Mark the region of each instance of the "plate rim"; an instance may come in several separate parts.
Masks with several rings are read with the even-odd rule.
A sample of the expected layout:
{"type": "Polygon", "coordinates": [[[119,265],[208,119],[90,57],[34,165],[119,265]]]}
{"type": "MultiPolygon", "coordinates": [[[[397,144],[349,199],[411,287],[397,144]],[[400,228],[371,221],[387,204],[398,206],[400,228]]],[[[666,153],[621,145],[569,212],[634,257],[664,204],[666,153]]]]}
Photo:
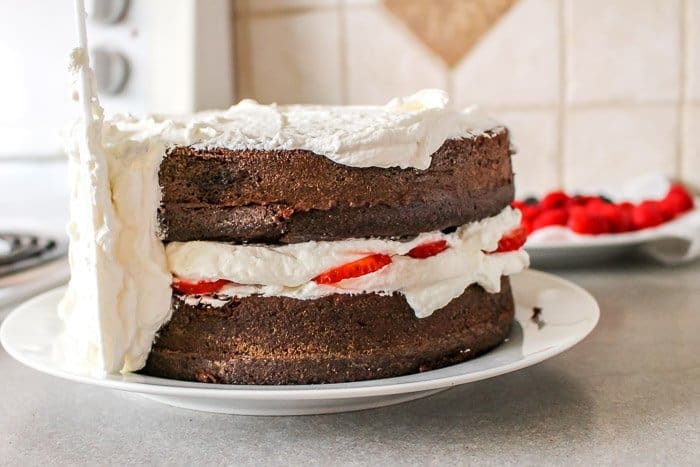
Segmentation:
{"type": "MultiPolygon", "coordinates": [[[[592,315],[585,332],[565,340],[563,344],[553,346],[522,358],[515,362],[471,373],[464,373],[417,381],[409,381],[412,376],[429,374],[428,372],[389,378],[353,382],[310,385],[232,385],[203,383],[175,380],[142,375],[148,382],[124,381],[86,374],[78,374],[39,363],[23,356],[21,352],[7,345],[10,324],[26,309],[33,307],[35,302],[46,300],[49,296],[60,292],[65,286],[52,289],[20,304],[0,324],[0,342],[10,356],[21,363],[37,371],[67,380],[121,391],[170,397],[190,397],[203,398],[271,401],[316,399],[321,400],[340,399],[394,395],[448,388],[498,376],[537,364],[570,349],[590,334],[599,322],[600,308],[593,295],[577,284],[552,274],[528,268],[519,274],[534,276],[535,280],[552,282],[570,289],[588,302],[592,315]]],[[[452,366],[469,363],[463,362],[452,366]]]]}
{"type": "Polygon", "coordinates": [[[629,232],[592,235],[578,234],[566,229],[567,234],[573,236],[568,239],[527,241],[523,247],[528,251],[545,251],[569,249],[602,248],[620,246],[638,246],[649,242],[676,237],[668,230],[680,225],[684,225],[687,221],[687,216],[694,215],[700,215],[700,197],[695,199],[696,206],[693,210],[685,212],[679,217],[657,226],[636,231],[629,232]]]}

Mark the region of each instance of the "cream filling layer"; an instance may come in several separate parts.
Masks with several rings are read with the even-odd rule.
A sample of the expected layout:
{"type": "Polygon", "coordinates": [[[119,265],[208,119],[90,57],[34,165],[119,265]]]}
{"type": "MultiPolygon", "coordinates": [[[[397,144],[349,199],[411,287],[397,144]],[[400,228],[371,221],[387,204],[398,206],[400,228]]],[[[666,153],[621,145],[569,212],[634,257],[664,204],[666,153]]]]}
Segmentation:
{"type": "MultiPolygon", "coordinates": [[[[313,299],[332,294],[378,293],[383,294],[402,293],[418,317],[427,317],[459,295],[470,285],[475,283],[492,293],[500,291],[500,276],[517,273],[529,265],[528,254],[522,250],[502,253],[487,253],[496,250],[500,238],[520,223],[520,212],[508,207],[496,216],[461,226],[454,233],[445,234],[439,231],[421,234],[410,241],[374,239],[351,239],[342,241],[308,242],[281,246],[243,245],[199,241],[167,244],[166,254],[170,271],[179,278],[190,281],[226,279],[234,283],[224,287],[217,296],[282,296],[300,299],[313,299]],[[391,256],[392,262],[375,272],[329,285],[313,282],[314,277],[333,268],[377,253],[391,256]],[[406,255],[413,247],[445,239],[448,246],[446,250],[432,257],[417,259],[406,255]]],[[[209,297],[199,298],[188,296],[187,300],[201,301],[216,306],[226,302],[209,297]]]]}

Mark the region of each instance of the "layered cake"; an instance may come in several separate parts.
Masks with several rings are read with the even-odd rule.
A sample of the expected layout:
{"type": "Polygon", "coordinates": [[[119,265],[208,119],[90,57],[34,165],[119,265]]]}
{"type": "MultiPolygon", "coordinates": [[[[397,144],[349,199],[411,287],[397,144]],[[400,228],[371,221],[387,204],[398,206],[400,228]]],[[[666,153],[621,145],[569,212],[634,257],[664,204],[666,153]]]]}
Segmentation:
{"type": "MultiPolygon", "coordinates": [[[[75,126],[69,147],[72,194],[71,253],[72,279],[59,311],[65,323],[65,350],[73,362],[103,373],[139,371],[152,376],[215,383],[248,384],[300,384],[346,382],[401,375],[440,367],[472,358],[502,343],[513,321],[514,305],[507,276],[528,266],[518,212],[509,206],[514,194],[508,131],[476,110],[452,111],[446,93],[428,89],[382,106],[346,107],[262,105],[248,99],[224,111],[199,113],[185,118],[120,116],[106,121],[94,99],[90,119],[75,126]]],[[[76,69],[85,62],[76,51],[76,69]]]]}

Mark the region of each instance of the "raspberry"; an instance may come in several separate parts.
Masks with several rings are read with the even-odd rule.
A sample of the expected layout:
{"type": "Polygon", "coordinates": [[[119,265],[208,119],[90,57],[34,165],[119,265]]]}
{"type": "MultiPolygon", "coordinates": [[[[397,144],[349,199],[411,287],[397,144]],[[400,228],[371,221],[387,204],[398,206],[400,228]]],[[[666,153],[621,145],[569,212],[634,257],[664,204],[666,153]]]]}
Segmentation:
{"type": "Polygon", "coordinates": [[[583,195],[577,195],[573,197],[571,201],[573,205],[584,206],[588,204],[591,200],[596,199],[596,197],[595,196],[583,195]]]}
{"type": "Polygon", "coordinates": [[[624,215],[622,210],[618,206],[613,204],[604,203],[595,207],[596,211],[606,222],[606,231],[612,233],[618,233],[628,231],[631,227],[631,222],[627,222],[632,217],[624,215]]]}
{"type": "Polygon", "coordinates": [[[511,202],[510,206],[515,209],[519,209],[522,210],[522,208],[527,204],[523,201],[517,200],[515,200],[511,202]]]}
{"type": "Polygon", "coordinates": [[[171,287],[182,294],[193,295],[199,295],[216,293],[224,286],[231,283],[230,281],[222,279],[214,281],[185,281],[174,277],[171,287]]]}
{"type": "Polygon", "coordinates": [[[604,217],[596,212],[583,207],[584,206],[575,206],[571,208],[567,225],[572,231],[582,234],[600,234],[607,231],[607,223],[604,217]]]}
{"type": "Polygon", "coordinates": [[[409,256],[413,258],[420,259],[426,258],[437,255],[442,252],[448,248],[447,242],[444,240],[440,240],[431,242],[419,245],[411,249],[407,254],[409,256]]]}
{"type": "Polygon", "coordinates": [[[548,226],[557,225],[566,225],[568,220],[568,211],[564,208],[557,208],[542,212],[539,216],[538,215],[532,223],[532,229],[537,230],[548,226]]]}
{"type": "Polygon", "coordinates": [[[632,209],[632,220],[635,230],[643,229],[660,225],[665,221],[665,216],[661,207],[661,203],[658,201],[644,201],[632,209]]]}
{"type": "Polygon", "coordinates": [[[592,209],[597,211],[602,210],[604,206],[608,206],[612,203],[610,203],[599,197],[592,197],[586,202],[585,207],[588,209],[592,209]]]}
{"type": "Polygon", "coordinates": [[[546,210],[558,208],[563,208],[567,206],[570,202],[570,198],[567,194],[562,191],[553,191],[548,194],[541,200],[540,204],[542,209],[546,210]]]}
{"type": "Polygon", "coordinates": [[[521,225],[516,227],[502,236],[498,243],[498,247],[495,251],[496,253],[514,251],[519,249],[523,246],[527,239],[527,230],[521,225]]]}
{"type": "Polygon", "coordinates": [[[620,210],[626,212],[631,213],[635,206],[633,203],[629,202],[622,202],[617,205],[620,210]]]}
{"type": "Polygon", "coordinates": [[[374,272],[384,267],[392,262],[391,257],[384,254],[373,254],[352,262],[334,268],[319,275],[312,280],[319,284],[333,284],[345,279],[357,277],[374,272]]]}
{"type": "Polygon", "coordinates": [[[694,200],[684,187],[679,184],[673,184],[666,196],[661,202],[661,209],[667,217],[672,218],[687,211],[692,209],[694,206],[694,200]]]}
{"type": "Polygon", "coordinates": [[[522,219],[531,222],[533,222],[536,218],[542,211],[538,205],[530,205],[526,204],[520,208],[522,215],[522,219]]]}

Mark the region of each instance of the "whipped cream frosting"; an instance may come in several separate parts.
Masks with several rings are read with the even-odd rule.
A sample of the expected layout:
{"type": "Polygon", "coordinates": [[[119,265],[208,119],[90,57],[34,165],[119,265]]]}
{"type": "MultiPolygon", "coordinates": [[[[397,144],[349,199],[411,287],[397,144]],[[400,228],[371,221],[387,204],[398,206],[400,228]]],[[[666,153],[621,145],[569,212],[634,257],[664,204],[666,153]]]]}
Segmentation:
{"type": "Polygon", "coordinates": [[[106,143],[102,110],[96,97],[94,77],[84,48],[77,48],[71,54],[70,67],[75,79],[75,97],[85,104],[86,117],[72,128],[66,146],[69,161],[70,205],[71,219],[69,224],[71,277],[66,295],[59,306],[59,314],[64,324],[64,331],[57,351],[61,352],[67,364],[97,373],[113,373],[143,368],[157,330],[170,318],[171,276],[167,269],[164,246],[156,237],[156,214],[161,198],[157,172],[165,148],[126,138],[112,138],[106,143]]]}
{"type": "Polygon", "coordinates": [[[332,294],[377,293],[381,294],[402,293],[418,318],[427,317],[462,293],[469,285],[477,283],[489,292],[499,292],[501,276],[516,273],[527,267],[529,261],[526,251],[517,251],[491,254],[485,253],[496,249],[500,238],[520,223],[520,212],[508,207],[496,216],[462,226],[452,233],[446,234],[439,231],[421,234],[409,241],[374,239],[352,239],[340,241],[308,242],[281,246],[243,245],[198,241],[167,244],[166,253],[170,270],[181,279],[192,281],[225,279],[235,283],[224,287],[215,299],[187,297],[190,301],[204,301],[214,306],[222,305],[221,296],[283,296],[301,299],[313,299],[332,294]],[[378,271],[358,277],[344,280],[332,285],[317,284],[312,279],[325,271],[375,253],[390,255],[393,262],[378,271]],[[429,258],[417,259],[405,255],[416,246],[444,239],[449,247],[445,251],[429,258]]]}
{"type": "Polygon", "coordinates": [[[262,105],[252,100],[244,100],[226,110],[197,113],[186,118],[160,116],[156,115],[141,119],[130,116],[117,116],[107,124],[114,129],[104,138],[108,142],[117,142],[125,137],[167,146],[191,146],[198,149],[214,148],[272,150],[307,150],[326,157],[342,165],[357,167],[392,167],[426,169],[430,166],[432,154],[448,139],[463,138],[482,134],[500,125],[475,107],[460,111],[451,109],[448,94],[440,90],[422,90],[411,96],[395,99],[383,106],[322,106],[300,105],[290,106],[262,105]]]}

